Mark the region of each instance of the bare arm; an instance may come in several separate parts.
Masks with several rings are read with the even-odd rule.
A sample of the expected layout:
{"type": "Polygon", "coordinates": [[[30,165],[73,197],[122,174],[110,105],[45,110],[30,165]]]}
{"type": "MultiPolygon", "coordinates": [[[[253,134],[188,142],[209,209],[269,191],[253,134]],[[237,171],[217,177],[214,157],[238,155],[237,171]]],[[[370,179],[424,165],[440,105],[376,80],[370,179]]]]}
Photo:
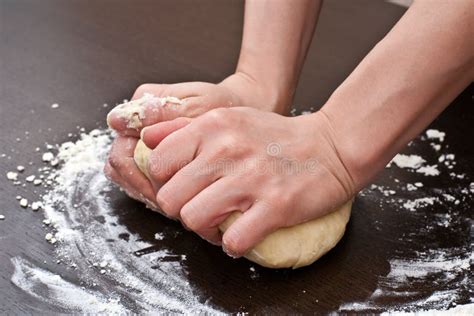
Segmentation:
{"type": "Polygon", "coordinates": [[[213,109],[225,107],[240,107],[244,106],[281,113],[287,113],[290,107],[296,85],[320,10],[321,0],[247,0],[245,10],[245,21],[241,52],[236,72],[219,84],[200,82],[188,82],[173,84],[143,84],[136,90],[132,99],[141,98],[146,92],[160,97],[174,96],[183,100],[181,104],[168,103],[158,107],[151,104],[144,106],[144,114],[138,123],[132,124],[115,110],[112,110],[107,119],[109,126],[117,131],[120,135],[115,142],[105,169],[106,174],[134,197],[143,196],[146,203],[156,207],[156,191],[136,167],[131,158],[141,129],[157,123],[173,120],[180,117],[197,117],[213,109]]]}
{"type": "Polygon", "coordinates": [[[474,79],[474,2],[461,0],[447,1],[416,1],[388,35],[377,45],[333,94],[321,111],[327,119],[331,128],[333,142],[358,189],[365,185],[389,160],[432,121],[474,79]]]}
{"type": "MultiPolygon", "coordinates": [[[[237,94],[244,96],[248,100],[241,103],[246,105],[279,113],[285,113],[289,110],[308,48],[311,41],[321,6],[322,0],[298,0],[294,1],[280,0],[247,0],[245,7],[244,31],[240,56],[236,72],[237,77],[242,76],[254,83],[259,89],[257,98],[240,89],[237,94]]],[[[235,82],[235,77],[231,76],[223,84],[235,82]]],[[[246,89],[245,85],[236,87],[246,89]]]]}

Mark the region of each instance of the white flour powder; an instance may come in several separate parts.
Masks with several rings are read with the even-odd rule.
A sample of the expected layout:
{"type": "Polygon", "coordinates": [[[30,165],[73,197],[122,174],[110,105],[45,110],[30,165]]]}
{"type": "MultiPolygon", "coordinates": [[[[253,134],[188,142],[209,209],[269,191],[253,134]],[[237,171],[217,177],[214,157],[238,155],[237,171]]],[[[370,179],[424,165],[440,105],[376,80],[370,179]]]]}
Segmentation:
{"type": "Polygon", "coordinates": [[[50,304],[73,312],[90,313],[136,313],[157,312],[190,313],[219,313],[216,309],[209,306],[196,295],[181,266],[182,257],[172,260],[160,260],[172,257],[166,248],[143,257],[132,256],[133,251],[153,246],[151,243],[145,242],[122,225],[110,206],[107,194],[111,189],[110,184],[103,174],[104,161],[110,148],[111,138],[110,131],[94,130],[88,134],[82,134],[78,142],[68,142],[61,145],[57,157],[63,163],[57,171],[53,171],[49,177],[53,183],[52,189],[43,198],[42,205],[47,219],[43,222],[48,226],[49,243],[54,239],[57,246],[56,251],[60,262],[76,270],[81,286],[76,285],[21,258],[17,257],[12,259],[15,270],[11,281],[17,286],[33,296],[50,304]],[[121,234],[127,234],[128,240],[116,239],[121,234]],[[159,269],[151,269],[151,266],[159,264],[159,269]],[[116,241],[112,244],[105,242],[112,239],[116,241]]]}
{"type": "MultiPolygon", "coordinates": [[[[468,241],[461,247],[445,248],[431,244],[423,251],[409,250],[415,246],[420,247],[418,240],[434,240],[433,234],[453,235],[455,239],[465,238],[466,231],[473,230],[473,219],[461,214],[460,209],[472,208],[474,186],[465,173],[457,173],[449,170],[454,170],[456,163],[454,154],[441,152],[441,144],[445,139],[446,133],[432,129],[426,131],[426,138],[422,136],[413,141],[411,147],[422,146],[434,149],[432,153],[434,157],[424,157],[414,154],[398,154],[387,166],[387,174],[393,166],[406,171],[406,179],[416,179],[413,183],[402,181],[403,174],[397,169],[397,178],[383,185],[374,184],[360,193],[363,198],[376,200],[383,212],[386,205],[391,211],[395,208],[400,218],[412,217],[405,222],[420,222],[415,231],[404,234],[397,240],[398,248],[405,248],[401,255],[393,254],[389,262],[390,270],[387,275],[379,277],[377,288],[366,301],[349,303],[341,305],[338,311],[347,312],[355,311],[370,312],[391,311],[385,314],[404,315],[407,311],[412,315],[463,315],[474,315],[474,305],[456,306],[460,301],[464,304],[473,303],[465,298],[472,296],[472,277],[471,273],[474,256],[472,245],[468,241]],[[442,176],[449,177],[450,186],[446,188],[435,188],[425,185],[421,177],[429,179],[442,176]],[[432,295],[426,296],[426,288],[433,289],[432,295]],[[395,196],[386,192],[396,192],[395,196]],[[429,146],[422,144],[427,140],[429,146]]],[[[400,225],[404,225],[403,218],[400,225]]]]}

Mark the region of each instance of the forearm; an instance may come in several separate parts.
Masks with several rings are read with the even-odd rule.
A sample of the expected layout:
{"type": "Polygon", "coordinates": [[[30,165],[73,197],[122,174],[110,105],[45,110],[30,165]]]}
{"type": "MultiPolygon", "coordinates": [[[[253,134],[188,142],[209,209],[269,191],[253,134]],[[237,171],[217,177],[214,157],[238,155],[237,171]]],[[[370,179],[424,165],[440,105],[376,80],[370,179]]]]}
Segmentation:
{"type": "Polygon", "coordinates": [[[474,78],[474,54],[473,50],[474,28],[474,7],[470,1],[416,1],[399,22],[383,40],[378,44],[330,98],[321,111],[331,127],[332,137],[341,158],[352,177],[358,190],[364,185],[400,150],[432,121],[474,78]]]}
{"type": "MultiPolygon", "coordinates": [[[[260,89],[259,93],[265,100],[257,99],[248,102],[264,102],[259,104],[249,104],[261,109],[284,113],[288,111],[294,94],[301,69],[312,37],[322,1],[318,0],[298,0],[294,1],[280,0],[247,0],[245,7],[244,30],[241,51],[236,72],[236,76],[244,76],[251,81],[260,89]]],[[[241,95],[246,95],[243,90],[241,95]]]]}

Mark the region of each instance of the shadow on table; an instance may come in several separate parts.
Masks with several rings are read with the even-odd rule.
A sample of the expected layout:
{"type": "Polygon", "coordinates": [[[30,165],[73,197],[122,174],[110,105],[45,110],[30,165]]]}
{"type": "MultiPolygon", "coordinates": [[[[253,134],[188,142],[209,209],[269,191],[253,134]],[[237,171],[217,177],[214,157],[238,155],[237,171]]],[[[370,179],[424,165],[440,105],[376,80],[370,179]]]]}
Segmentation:
{"type": "Polygon", "coordinates": [[[244,259],[231,259],[221,249],[206,242],[193,233],[186,230],[179,224],[147,209],[143,205],[120,194],[118,198],[113,199],[112,204],[119,222],[127,227],[130,232],[139,235],[142,239],[155,244],[151,247],[134,253],[142,256],[165,248],[173,256],[180,257],[185,254],[186,258],[181,264],[191,285],[200,299],[226,311],[233,312],[243,311],[252,313],[271,312],[326,312],[335,310],[343,303],[358,301],[363,301],[376,289],[378,277],[389,273],[389,266],[385,258],[386,247],[375,241],[377,232],[371,226],[371,221],[363,216],[361,211],[364,207],[363,202],[356,202],[353,209],[353,214],[344,237],[334,249],[310,266],[295,270],[285,269],[274,270],[261,267],[244,259]],[[162,241],[154,238],[156,232],[163,236],[162,241]]]}

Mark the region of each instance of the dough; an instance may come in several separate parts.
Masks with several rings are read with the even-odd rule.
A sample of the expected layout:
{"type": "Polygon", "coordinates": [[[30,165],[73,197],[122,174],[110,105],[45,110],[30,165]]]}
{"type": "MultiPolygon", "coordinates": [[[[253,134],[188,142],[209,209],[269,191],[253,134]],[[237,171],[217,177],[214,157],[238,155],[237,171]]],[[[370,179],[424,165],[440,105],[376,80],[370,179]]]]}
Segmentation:
{"type": "MultiPolygon", "coordinates": [[[[282,228],[270,234],[245,255],[247,259],[268,268],[298,268],[311,264],[335,246],[344,234],[346,225],[350,217],[352,201],[350,201],[335,211],[320,218],[287,228],[282,228]]],[[[147,167],[148,158],[151,151],[141,140],[137,144],[134,155],[135,161],[141,171],[148,176],[147,167]]],[[[220,232],[225,232],[228,227],[242,214],[239,212],[234,212],[219,226],[220,232]]]]}

